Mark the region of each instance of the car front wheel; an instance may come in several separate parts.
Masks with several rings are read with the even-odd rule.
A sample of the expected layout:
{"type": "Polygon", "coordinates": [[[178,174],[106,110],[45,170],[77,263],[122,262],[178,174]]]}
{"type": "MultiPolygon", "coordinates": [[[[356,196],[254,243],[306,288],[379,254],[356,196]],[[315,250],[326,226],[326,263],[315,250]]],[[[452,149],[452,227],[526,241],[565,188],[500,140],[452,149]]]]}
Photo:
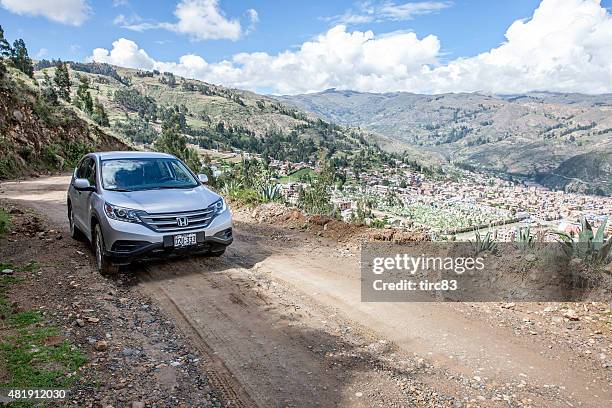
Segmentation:
{"type": "Polygon", "coordinates": [[[93,246],[95,258],[95,262],[96,268],[98,272],[104,275],[113,275],[117,274],[118,270],[118,266],[111,263],[107,256],[104,255],[104,239],[99,225],[95,225],[93,233],[93,246]]]}

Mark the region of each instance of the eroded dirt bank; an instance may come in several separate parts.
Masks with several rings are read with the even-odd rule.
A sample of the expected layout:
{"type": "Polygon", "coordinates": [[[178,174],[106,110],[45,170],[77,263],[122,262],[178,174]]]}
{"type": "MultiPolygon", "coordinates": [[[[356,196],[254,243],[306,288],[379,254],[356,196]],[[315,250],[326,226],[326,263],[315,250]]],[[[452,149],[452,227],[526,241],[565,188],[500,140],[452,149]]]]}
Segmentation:
{"type": "MultiPolygon", "coordinates": [[[[82,391],[81,401],[119,406],[138,400],[152,406],[179,406],[200,406],[196,401],[243,406],[394,406],[605,407],[612,403],[611,314],[607,304],[492,304],[361,303],[359,290],[358,241],[316,223],[307,231],[300,230],[304,222],[296,215],[281,226],[268,223],[269,217],[250,211],[236,211],[236,240],[223,258],[192,258],[137,266],[113,281],[93,274],[87,245],[68,240],[64,205],[67,177],[52,177],[0,185],[0,197],[20,207],[34,208],[47,222],[43,230],[55,229],[64,238],[57,240],[51,232],[26,238],[23,233],[3,239],[1,258],[19,263],[35,260],[46,266],[27,283],[54,293],[49,317],[66,324],[67,334],[90,351],[90,364],[103,381],[101,388],[82,391]],[[75,321],[89,315],[82,310],[93,310],[100,321],[79,326],[75,321]],[[107,340],[109,350],[96,352],[90,338],[107,340]]],[[[36,289],[16,300],[17,304],[44,306],[36,289]]]]}

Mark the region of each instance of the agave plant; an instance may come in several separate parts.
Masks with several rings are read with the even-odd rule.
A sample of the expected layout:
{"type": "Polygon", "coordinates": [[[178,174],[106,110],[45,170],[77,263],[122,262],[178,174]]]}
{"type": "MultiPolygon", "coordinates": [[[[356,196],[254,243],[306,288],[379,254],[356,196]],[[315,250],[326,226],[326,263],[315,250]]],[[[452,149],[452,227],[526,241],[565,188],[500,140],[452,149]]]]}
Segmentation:
{"type": "Polygon", "coordinates": [[[221,190],[223,195],[233,197],[237,191],[241,189],[242,187],[241,183],[237,181],[232,179],[233,180],[226,181],[223,186],[221,190]]]}
{"type": "Polygon", "coordinates": [[[515,241],[519,249],[523,251],[533,247],[535,243],[535,237],[531,235],[530,226],[525,228],[517,228],[516,230],[515,241]]]}
{"type": "Polygon", "coordinates": [[[259,189],[259,194],[263,202],[267,202],[276,201],[282,197],[280,187],[278,184],[262,184],[259,189]]]}
{"type": "Polygon", "coordinates": [[[497,244],[492,236],[490,231],[483,236],[481,236],[480,231],[476,231],[475,236],[475,240],[470,242],[475,253],[476,254],[486,251],[494,252],[497,248],[497,244]]]}
{"type": "Polygon", "coordinates": [[[581,221],[581,229],[576,242],[568,233],[560,232],[556,233],[563,246],[565,252],[568,256],[580,258],[594,263],[606,263],[610,261],[612,249],[612,236],[604,241],[604,235],[607,223],[607,219],[605,219],[600,227],[595,231],[586,218],[582,216],[581,221]]]}

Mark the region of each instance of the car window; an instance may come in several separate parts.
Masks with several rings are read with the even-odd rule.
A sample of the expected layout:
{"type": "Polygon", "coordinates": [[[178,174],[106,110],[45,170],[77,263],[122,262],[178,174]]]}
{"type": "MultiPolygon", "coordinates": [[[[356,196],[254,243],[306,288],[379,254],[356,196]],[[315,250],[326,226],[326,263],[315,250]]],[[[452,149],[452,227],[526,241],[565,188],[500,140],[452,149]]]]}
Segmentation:
{"type": "Polygon", "coordinates": [[[90,157],[86,157],[82,162],[77,171],[76,178],[84,178],[88,180],[91,186],[96,186],[95,167],[95,160],[90,157]]]}
{"type": "Polygon", "coordinates": [[[76,178],[85,178],[85,175],[87,171],[89,157],[85,157],[79,162],[76,173],[76,178]]]}
{"type": "Polygon", "coordinates": [[[161,189],[196,188],[200,183],[181,161],[170,158],[127,158],[125,159],[111,159],[102,161],[101,170],[102,187],[107,190],[124,191],[131,191],[161,189]]]}
{"type": "Polygon", "coordinates": [[[176,161],[168,162],[168,163],[170,167],[170,170],[176,180],[185,181],[183,182],[188,182],[193,179],[191,175],[187,170],[180,162],[176,161]]]}
{"type": "Polygon", "coordinates": [[[95,186],[96,184],[96,168],[95,161],[93,158],[89,158],[87,165],[86,173],[85,177],[89,182],[91,186],[95,186]]]}

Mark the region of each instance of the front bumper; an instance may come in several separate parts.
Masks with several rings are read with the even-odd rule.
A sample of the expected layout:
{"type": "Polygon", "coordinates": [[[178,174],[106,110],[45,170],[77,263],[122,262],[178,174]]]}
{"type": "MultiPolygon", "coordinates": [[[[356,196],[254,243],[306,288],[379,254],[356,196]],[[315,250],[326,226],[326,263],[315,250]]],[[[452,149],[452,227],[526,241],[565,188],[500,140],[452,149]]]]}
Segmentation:
{"type": "Polygon", "coordinates": [[[143,224],[118,221],[104,217],[100,222],[105,244],[105,255],[117,264],[128,264],[137,260],[154,259],[178,255],[201,253],[220,251],[233,242],[231,212],[228,210],[215,217],[209,225],[205,228],[168,233],[155,232],[143,224]],[[173,246],[173,235],[195,233],[197,238],[197,245],[177,248],[173,246]]]}

